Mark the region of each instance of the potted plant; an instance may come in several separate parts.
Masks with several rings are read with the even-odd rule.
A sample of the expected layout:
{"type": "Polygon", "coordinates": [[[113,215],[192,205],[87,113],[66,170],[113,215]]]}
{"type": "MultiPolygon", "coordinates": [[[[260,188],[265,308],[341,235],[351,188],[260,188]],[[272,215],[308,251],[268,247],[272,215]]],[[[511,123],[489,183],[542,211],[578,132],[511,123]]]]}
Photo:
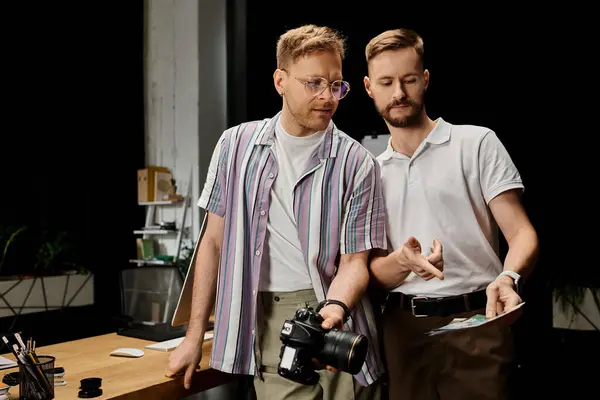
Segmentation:
{"type": "Polygon", "coordinates": [[[77,262],[76,248],[65,231],[53,232],[49,230],[41,231],[33,230],[23,226],[0,227],[0,297],[0,317],[17,317],[22,314],[61,309],[65,307],[88,305],[93,304],[94,295],[93,274],[77,262]]]}
{"type": "Polygon", "coordinates": [[[553,326],[560,329],[583,330],[589,331],[594,330],[600,333],[600,285],[597,285],[592,282],[586,282],[573,277],[560,276],[552,280],[553,296],[553,326]]]}

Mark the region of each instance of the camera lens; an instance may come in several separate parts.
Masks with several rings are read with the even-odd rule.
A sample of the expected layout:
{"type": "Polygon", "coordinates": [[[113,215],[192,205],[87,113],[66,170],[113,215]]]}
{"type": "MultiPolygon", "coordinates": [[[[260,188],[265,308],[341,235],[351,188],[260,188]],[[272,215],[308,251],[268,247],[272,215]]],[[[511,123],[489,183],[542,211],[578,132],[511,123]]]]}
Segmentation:
{"type": "Polygon", "coordinates": [[[364,363],[368,349],[368,341],[365,336],[351,332],[335,330],[327,332],[324,336],[324,346],[318,358],[322,363],[332,366],[342,371],[348,372],[353,375],[358,373],[364,363]]]}

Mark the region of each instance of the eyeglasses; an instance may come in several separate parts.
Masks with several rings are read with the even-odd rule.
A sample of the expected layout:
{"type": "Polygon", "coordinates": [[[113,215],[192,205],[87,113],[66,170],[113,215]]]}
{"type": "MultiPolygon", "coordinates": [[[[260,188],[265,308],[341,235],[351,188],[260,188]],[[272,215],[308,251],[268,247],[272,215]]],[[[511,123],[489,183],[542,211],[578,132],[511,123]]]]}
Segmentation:
{"type": "Polygon", "coordinates": [[[321,94],[329,87],[333,96],[334,97],[339,100],[343,99],[347,95],[350,90],[350,85],[348,82],[341,80],[337,80],[333,82],[329,83],[328,80],[322,77],[317,77],[306,80],[293,76],[286,70],[282,69],[282,70],[292,77],[297,80],[305,86],[306,93],[311,96],[317,96],[321,94]]]}

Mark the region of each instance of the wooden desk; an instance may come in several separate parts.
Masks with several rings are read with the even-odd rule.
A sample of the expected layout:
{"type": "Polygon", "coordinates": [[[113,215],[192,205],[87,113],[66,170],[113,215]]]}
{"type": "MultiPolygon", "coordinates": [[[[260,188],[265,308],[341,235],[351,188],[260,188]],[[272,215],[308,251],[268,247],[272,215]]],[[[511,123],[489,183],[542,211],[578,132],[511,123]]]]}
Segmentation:
{"type": "MultiPolygon", "coordinates": [[[[170,353],[147,349],[144,347],[155,342],[121,336],[112,333],[104,335],[42,347],[35,350],[38,355],[51,355],[56,357],[55,367],[64,367],[67,386],[55,386],[55,399],[59,400],[66,399],[73,400],[78,398],[80,380],[89,377],[101,377],[103,394],[99,399],[144,399],[173,399],[199,392],[227,383],[232,379],[231,375],[209,368],[208,364],[211,350],[212,340],[205,340],[203,346],[203,356],[200,368],[193,377],[192,389],[186,391],[183,385],[183,376],[172,378],[165,377],[165,371],[170,353]],[[127,358],[110,356],[110,351],[126,347],[143,349],[145,353],[141,358],[127,358]]],[[[18,386],[9,389],[10,399],[18,399],[18,386]]],[[[1,370],[2,376],[17,369],[1,370]]],[[[12,353],[2,355],[14,360],[12,353]]]]}

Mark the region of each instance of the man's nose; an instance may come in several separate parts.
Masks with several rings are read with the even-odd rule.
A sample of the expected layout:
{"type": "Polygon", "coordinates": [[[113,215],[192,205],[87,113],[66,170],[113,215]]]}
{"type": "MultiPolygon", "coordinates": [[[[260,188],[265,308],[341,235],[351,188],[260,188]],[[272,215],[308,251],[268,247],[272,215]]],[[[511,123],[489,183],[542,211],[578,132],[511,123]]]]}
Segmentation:
{"type": "Polygon", "coordinates": [[[406,94],[403,88],[401,83],[400,82],[395,86],[393,96],[394,99],[404,99],[406,96],[406,94]]]}

